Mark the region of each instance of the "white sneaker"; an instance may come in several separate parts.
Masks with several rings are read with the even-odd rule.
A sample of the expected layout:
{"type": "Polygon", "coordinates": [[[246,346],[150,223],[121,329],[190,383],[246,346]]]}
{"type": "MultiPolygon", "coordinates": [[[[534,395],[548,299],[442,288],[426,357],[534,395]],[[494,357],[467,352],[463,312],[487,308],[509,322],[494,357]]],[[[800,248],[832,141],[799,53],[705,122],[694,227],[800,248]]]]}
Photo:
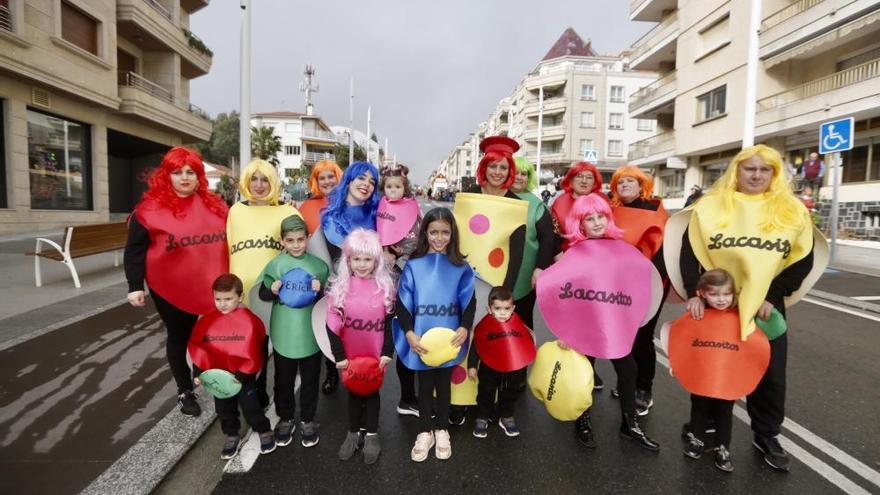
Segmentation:
{"type": "Polygon", "coordinates": [[[449,432],[446,430],[435,430],[434,435],[436,439],[435,453],[436,459],[445,460],[451,458],[451,445],[449,432]]]}
{"type": "Polygon", "coordinates": [[[411,451],[411,459],[416,462],[423,462],[428,456],[429,450],[435,445],[435,439],[433,433],[429,432],[421,432],[417,437],[415,444],[411,451]]]}

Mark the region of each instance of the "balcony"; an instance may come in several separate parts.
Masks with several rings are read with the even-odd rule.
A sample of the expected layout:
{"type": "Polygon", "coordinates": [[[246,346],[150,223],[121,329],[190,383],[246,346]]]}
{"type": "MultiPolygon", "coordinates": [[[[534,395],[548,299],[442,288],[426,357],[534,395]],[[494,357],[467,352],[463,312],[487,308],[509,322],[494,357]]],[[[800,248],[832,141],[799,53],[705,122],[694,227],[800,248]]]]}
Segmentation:
{"type": "Polygon", "coordinates": [[[674,155],[675,151],[675,132],[671,130],[633,143],[629,145],[628,161],[635,166],[654,165],[665,162],[667,158],[674,155]]]}
{"type": "Polygon", "coordinates": [[[208,6],[210,2],[209,0],[181,0],[180,4],[182,9],[191,14],[203,8],[208,6]]]}
{"type": "MultiPolygon", "coordinates": [[[[542,165],[550,163],[567,163],[574,160],[561,151],[555,151],[551,152],[541,152],[541,159],[542,165]]],[[[526,154],[527,159],[533,163],[537,163],[537,152],[530,152],[526,154]]]]}
{"type": "Polygon", "coordinates": [[[677,9],[677,0],[630,0],[630,19],[634,21],[648,21],[659,22],[662,18],[665,12],[671,11],[677,9]]]}
{"type": "Polygon", "coordinates": [[[674,102],[676,95],[677,83],[676,85],[677,73],[674,71],[665,76],[638,90],[630,96],[629,105],[629,114],[630,118],[656,118],[657,113],[672,113],[674,109],[674,102]]]}
{"type": "MultiPolygon", "coordinates": [[[[544,100],[544,109],[543,114],[546,116],[560,114],[566,111],[568,103],[568,96],[560,96],[558,97],[550,98],[544,100]]],[[[527,117],[537,118],[540,112],[538,99],[527,102],[524,108],[524,112],[527,117]]]]}
{"type": "MultiPolygon", "coordinates": [[[[567,127],[564,123],[557,125],[544,125],[541,132],[543,142],[555,141],[564,139],[567,132],[567,127]]],[[[537,141],[538,133],[538,125],[528,125],[524,133],[523,138],[527,141],[537,141]]]]}
{"type": "Polygon", "coordinates": [[[208,73],[212,63],[212,54],[197,37],[182,27],[167,8],[155,0],[117,0],[117,31],[119,35],[131,41],[144,50],[157,51],[169,50],[181,54],[181,72],[184,77],[191,79],[208,73]]]}
{"type": "Polygon", "coordinates": [[[671,14],[637,41],[633,46],[633,51],[630,57],[630,68],[642,70],[659,70],[661,62],[675,62],[676,42],[679,32],[678,11],[671,14]]]}
{"type": "Polygon", "coordinates": [[[8,6],[0,4],[0,30],[4,30],[10,32],[14,32],[13,25],[12,14],[8,6]]]}
{"type": "Polygon", "coordinates": [[[877,9],[877,2],[872,0],[798,0],[763,19],[759,36],[759,57],[765,61],[765,66],[769,67],[790,59],[804,59],[832,49],[852,40],[880,31],[880,13],[877,9]]]}
{"type": "Polygon", "coordinates": [[[175,97],[171,91],[133,72],[119,72],[119,96],[121,100],[119,112],[123,114],[131,115],[181,133],[191,138],[190,141],[205,141],[211,138],[212,125],[210,120],[204,111],[182,98],[175,97]]]}
{"type": "Polygon", "coordinates": [[[331,160],[335,161],[335,154],[331,153],[304,152],[302,156],[302,163],[312,165],[322,160],[331,160]]]}
{"type": "Polygon", "coordinates": [[[805,130],[815,131],[821,122],[841,117],[854,116],[857,120],[869,116],[877,116],[880,99],[880,58],[800,85],[791,89],[757,100],[756,136],[768,137],[785,132],[805,130]]]}

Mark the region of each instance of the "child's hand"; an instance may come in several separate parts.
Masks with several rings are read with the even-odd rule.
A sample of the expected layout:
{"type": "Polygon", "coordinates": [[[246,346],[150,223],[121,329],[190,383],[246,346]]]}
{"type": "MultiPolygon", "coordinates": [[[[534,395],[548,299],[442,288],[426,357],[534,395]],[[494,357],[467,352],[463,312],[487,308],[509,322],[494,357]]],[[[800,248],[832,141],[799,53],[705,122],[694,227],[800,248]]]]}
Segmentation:
{"type": "Polygon", "coordinates": [[[477,369],[475,368],[469,368],[468,371],[468,376],[470,379],[475,381],[477,378],[477,369]]]}
{"type": "Polygon", "coordinates": [[[532,275],[531,280],[531,287],[535,289],[536,283],[537,281],[543,271],[543,270],[539,268],[535,268],[532,275]]]}
{"type": "Polygon", "coordinates": [[[772,311],[773,307],[771,303],[764,301],[759,308],[756,314],[756,317],[762,320],[768,320],[772,311]]]}
{"type": "Polygon", "coordinates": [[[392,358],[387,356],[381,356],[379,360],[379,367],[382,371],[383,370],[389,365],[392,360],[392,358]]]}
{"type": "Polygon", "coordinates": [[[127,294],[127,299],[130,304],[135,307],[143,307],[145,304],[145,291],[134,291],[127,294]]]}
{"type": "Polygon", "coordinates": [[[349,361],[350,360],[346,359],[336,363],[336,368],[342,370],[347,369],[349,365],[349,361]]]}
{"type": "Polygon", "coordinates": [[[451,343],[454,347],[459,347],[464,344],[465,340],[467,339],[468,333],[467,329],[463,327],[458,327],[452,340],[451,343]]]}
{"type": "Polygon", "coordinates": [[[281,280],[275,280],[277,281],[273,282],[270,288],[271,292],[275,295],[278,295],[282,284],[281,280]]]}
{"type": "Polygon", "coordinates": [[[383,251],[382,255],[383,259],[386,264],[387,265],[394,264],[396,261],[396,256],[392,253],[388,251],[383,251]]]}
{"type": "Polygon", "coordinates": [[[692,318],[695,320],[701,320],[704,314],[705,305],[701,297],[697,296],[690,298],[687,302],[687,311],[691,313],[692,318]]]}
{"type": "Polygon", "coordinates": [[[408,331],[406,334],[406,339],[413,351],[420,355],[426,354],[428,351],[427,349],[420,345],[420,339],[418,335],[416,335],[414,331],[408,331]]]}
{"type": "Polygon", "coordinates": [[[198,377],[194,377],[196,378],[193,378],[193,382],[195,386],[199,386],[201,385],[201,381],[198,377]]]}
{"type": "Polygon", "coordinates": [[[569,350],[572,348],[569,346],[561,340],[557,340],[557,344],[560,349],[565,350],[569,350]]]}
{"type": "Polygon", "coordinates": [[[317,292],[321,290],[321,284],[320,280],[316,279],[313,279],[311,285],[312,291],[317,292]]]}

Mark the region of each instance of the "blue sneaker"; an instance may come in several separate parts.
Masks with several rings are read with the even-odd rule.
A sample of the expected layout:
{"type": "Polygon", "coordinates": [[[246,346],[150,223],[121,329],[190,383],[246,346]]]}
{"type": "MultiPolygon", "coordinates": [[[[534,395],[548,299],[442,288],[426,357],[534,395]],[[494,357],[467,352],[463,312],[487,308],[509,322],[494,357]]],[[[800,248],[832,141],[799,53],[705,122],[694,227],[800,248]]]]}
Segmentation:
{"type": "Polygon", "coordinates": [[[473,436],[477,438],[486,438],[488,433],[488,420],[478,418],[475,420],[475,424],[473,432],[473,436]]]}
{"type": "Polygon", "coordinates": [[[239,436],[227,436],[222,450],[220,458],[223,460],[228,460],[234,458],[240,447],[241,442],[239,436]]]}
{"type": "Polygon", "coordinates": [[[271,431],[267,431],[259,434],[260,438],[260,454],[268,454],[275,451],[276,447],[275,434],[271,431]]]}
{"type": "Polygon", "coordinates": [[[276,424],[274,431],[275,440],[277,445],[283,447],[288,445],[292,442],[293,436],[296,426],[294,421],[282,419],[276,424]]]}
{"type": "Polygon", "coordinates": [[[507,436],[512,437],[517,437],[520,433],[513,416],[505,418],[499,418],[499,424],[502,429],[507,436]]]}

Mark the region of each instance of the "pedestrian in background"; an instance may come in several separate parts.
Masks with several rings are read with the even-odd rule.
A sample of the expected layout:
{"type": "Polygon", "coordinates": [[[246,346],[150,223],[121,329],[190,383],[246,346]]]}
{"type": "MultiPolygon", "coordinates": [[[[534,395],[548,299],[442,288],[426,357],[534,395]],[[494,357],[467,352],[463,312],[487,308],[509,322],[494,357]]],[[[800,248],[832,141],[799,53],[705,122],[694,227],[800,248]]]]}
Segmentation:
{"type": "Polygon", "coordinates": [[[820,159],[818,152],[811,152],[808,159],[803,162],[801,172],[804,183],[804,188],[811,186],[813,193],[813,199],[815,200],[822,185],[824,176],[826,171],[824,161],[820,159]]]}

